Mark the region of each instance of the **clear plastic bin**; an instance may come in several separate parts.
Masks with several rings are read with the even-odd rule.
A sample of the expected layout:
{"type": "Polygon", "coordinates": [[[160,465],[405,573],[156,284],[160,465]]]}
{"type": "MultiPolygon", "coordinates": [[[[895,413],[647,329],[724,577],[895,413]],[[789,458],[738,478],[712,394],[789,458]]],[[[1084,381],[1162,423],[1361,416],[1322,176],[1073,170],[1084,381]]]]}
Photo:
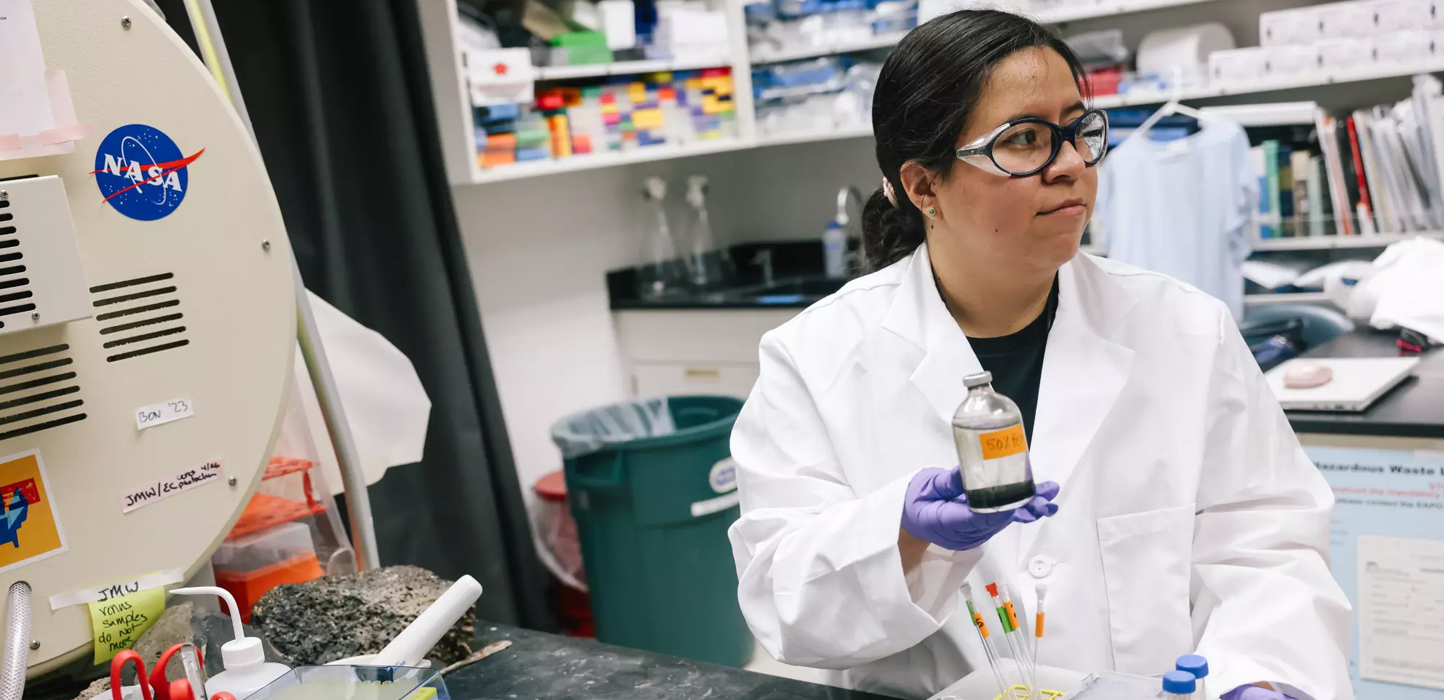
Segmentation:
{"type": "Polygon", "coordinates": [[[221,544],[212,560],[217,584],[235,596],[243,621],[249,621],[251,606],[265,593],[279,585],[313,580],[324,575],[315,548],[312,534],[307,524],[300,522],[289,522],[251,534],[229,538],[221,544]]]}
{"type": "Polygon", "coordinates": [[[426,668],[351,666],[307,666],[294,669],[248,697],[244,700],[451,700],[444,681],[438,670],[426,668]]]}

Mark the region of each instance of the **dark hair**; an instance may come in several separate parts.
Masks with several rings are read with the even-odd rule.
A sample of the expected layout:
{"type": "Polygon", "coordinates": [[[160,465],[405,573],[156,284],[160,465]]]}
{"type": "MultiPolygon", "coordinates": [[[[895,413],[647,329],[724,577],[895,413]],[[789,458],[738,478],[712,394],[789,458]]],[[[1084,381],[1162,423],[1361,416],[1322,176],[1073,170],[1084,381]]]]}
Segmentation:
{"type": "Polygon", "coordinates": [[[1061,55],[1081,84],[1084,69],[1072,50],[1043,26],[1022,16],[998,10],[960,10],[925,23],[907,35],[890,54],[882,68],[873,99],[873,124],[878,164],[895,193],[896,207],[878,189],[867,202],[862,217],[863,249],[869,269],[878,270],[910,255],[926,239],[923,215],[910,201],[900,178],[901,167],[912,160],[935,172],[946,173],[955,157],[955,142],[977,102],[993,68],[1015,52],[1029,48],[1049,48],[1061,55]]]}

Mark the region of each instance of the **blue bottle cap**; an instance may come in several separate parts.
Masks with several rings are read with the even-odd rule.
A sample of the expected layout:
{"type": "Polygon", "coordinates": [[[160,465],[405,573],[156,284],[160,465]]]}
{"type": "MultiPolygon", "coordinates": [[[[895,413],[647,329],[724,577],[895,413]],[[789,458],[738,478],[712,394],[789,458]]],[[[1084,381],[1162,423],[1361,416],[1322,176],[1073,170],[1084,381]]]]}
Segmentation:
{"type": "Polygon", "coordinates": [[[1163,674],[1163,692],[1168,693],[1186,695],[1195,693],[1197,685],[1196,677],[1187,672],[1174,670],[1163,674]]]}
{"type": "Polygon", "coordinates": [[[1176,670],[1187,672],[1200,679],[1205,678],[1209,675],[1209,669],[1207,660],[1203,656],[1197,655],[1186,655],[1179,658],[1176,663],[1176,670]]]}

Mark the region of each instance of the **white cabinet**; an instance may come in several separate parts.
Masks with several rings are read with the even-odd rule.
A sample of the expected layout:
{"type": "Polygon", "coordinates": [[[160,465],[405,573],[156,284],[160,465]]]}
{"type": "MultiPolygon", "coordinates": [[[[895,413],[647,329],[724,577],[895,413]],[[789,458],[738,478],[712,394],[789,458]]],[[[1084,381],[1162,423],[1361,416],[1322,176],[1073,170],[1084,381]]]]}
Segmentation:
{"type": "Polygon", "coordinates": [[[690,363],[645,363],[635,364],[630,368],[633,394],[639,397],[693,395],[716,395],[746,398],[759,374],[757,364],[730,365],[719,363],[694,362],[690,363]]]}
{"type": "Polygon", "coordinates": [[[707,394],[746,397],[759,375],[758,346],[764,334],[795,316],[801,309],[698,310],[631,310],[614,312],[613,317],[621,352],[627,364],[634,396],[670,396],[692,394],[707,394]]]}

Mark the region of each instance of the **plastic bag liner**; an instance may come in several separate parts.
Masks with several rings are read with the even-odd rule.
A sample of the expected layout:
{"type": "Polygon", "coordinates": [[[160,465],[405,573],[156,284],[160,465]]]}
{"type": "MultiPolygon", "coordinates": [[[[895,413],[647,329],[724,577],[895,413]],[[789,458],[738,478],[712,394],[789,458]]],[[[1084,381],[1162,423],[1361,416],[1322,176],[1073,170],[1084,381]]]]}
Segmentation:
{"type": "Polygon", "coordinates": [[[552,429],[552,438],[566,459],[583,456],[617,444],[643,438],[659,437],[674,433],[676,429],[666,397],[634,400],[579,412],[558,421],[552,429]]]}

